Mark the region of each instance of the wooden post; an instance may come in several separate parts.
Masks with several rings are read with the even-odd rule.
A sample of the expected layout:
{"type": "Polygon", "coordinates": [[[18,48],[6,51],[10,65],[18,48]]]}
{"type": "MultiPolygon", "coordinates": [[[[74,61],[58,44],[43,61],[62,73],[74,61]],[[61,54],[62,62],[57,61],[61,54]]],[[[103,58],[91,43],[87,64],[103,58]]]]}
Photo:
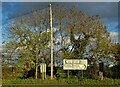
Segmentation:
{"type": "Polygon", "coordinates": [[[44,80],[45,76],[44,77],[44,72],[42,72],[42,80],[44,80]]]}
{"type": "Polygon", "coordinates": [[[52,22],[52,12],[51,3],[50,5],[50,26],[51,38],[51,45],[50,43],[51,47],[51,81],[53,78],[53,35],[52,22]]]}
{"type": "Polygon", "coordinates": [[[83,69],[82,71],[82,80],[83,78],[83,69]]]}
{"type": "Polygon", "coordinates": [[[68,71],[68,80],[69,78],[69,69],[68,71]]]}

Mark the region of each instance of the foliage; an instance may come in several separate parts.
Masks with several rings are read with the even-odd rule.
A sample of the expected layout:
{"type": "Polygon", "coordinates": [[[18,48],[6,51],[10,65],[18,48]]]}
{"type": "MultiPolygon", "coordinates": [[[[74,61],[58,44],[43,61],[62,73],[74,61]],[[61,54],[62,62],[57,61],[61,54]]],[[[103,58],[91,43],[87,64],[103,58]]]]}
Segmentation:
{"type": "MultiPolygon", "coordinates": [[[[91,16],[86,15],[84,12],[80,11],[77,10],[75,6],[72,6],[72,7],[68,9],[63,7],[56,6],[53,10],[53,25],[54,46],[54,63],[58,64],[56,65],[61,67],[62,63],[62,59],[67,59],[65,58],[72,59],[88,59],[88,64],[90,65],[91,69],[90,73],[93,73],[91,74],[92,78],[96,78],[97,74],[98,70],[99,71],[98,67],[98,63],[102,61],[104,63],[103,59],[107,59],[109,61],[113,62],[113,60],[114,56],[111,48],[112,46],[110,41],[109,32],[108,32],[106,27],[103,22],[100,18],[99,15],[91,16]],[[112,54],[112,59],[111,57],[112,54]]],[[[11,65],[14,65],[18,70],[23,71],[22,74],[24,74],[29,71],[33,69],[35,70],[35,77],[37,80],[38,74],[38,68],[40,63],[45,62],[49,67],[50,63],[50,39],[49,20],[49,16],[47,8],[46,10],[38,10],[26,16],[20,17],[19,18],[14,20],[13,24],[9,25],[8,28],[6,28],[9,33],[9,35],[7,35],[10,40],[11,41],[5,42],[7,54],[8,57],[6,57],[7,63],[11,65]]],[[[77,72],[78,76],[80,76],[80,72],[77,72]]]]}
{"type": "Polygon", "coordinates": [[[12,73],[12,68],[7,67],[9,66],[4,66],[2,71],[2,75],[3,79],[12,79],[13,78],[12,73]]]}
{"type": "Polygon", "coordinates": [[[23,73],[19,73],[19,75],[18,73],[16,77],[22,79],[24,77],[23,73]]]}
{"type": "MultiPolygon", "coordinates": [[[[15,63],[16,67],[20,69],[20,68],[26,72],[27,71],[31,70],[32,68],[36,68],[36,79],[37,77],[38,67],[38,63],[44,61],[45,60],[45,56],[43,56],[47,54],[47,49],[49,49],[48,45],[50,33],[48,31],[47,33],[47,28],[46,30],[46,32],[44,28],[43,28],[43,24],[45,19],[44,17],[48,17],[46,16],[42,17],[44,16],[43,15],[39,16],[37,16],[36,12],[33,12],[33,14],[27,17],[20,17],[18,21],[18,19],[14,20],[14,24],[9,26],[8,31],[10,32],[9,39],[10,37],[10,41],[7,44],[6,42],[6,47],[8,51],[7,53],[10,53],[10,59],[14,59],[12,58],[16,55],[18,60],[19,61],[12,61],[15,63]],[[15,54],[13,54],[14,52],[15,54]],[[42,59],[43,57],[43,60],[42,59]]],[[[40,13],[38,10],[37,13],[40,13]]],[[[44,15],[43,11],[41,14],[43,13],[44,15]]],[[[44,26],[45,28],[45,24],[44,26]]],[[[13,58],[15,59],[17,58],[13,58]]],[[[47,27],[48,28],[47,26],[46,29],[47,27]]]]}
{"type": "Polygon", "coordinates": [[[118,62],[118,64],[112,67],[111,68],[112,75],[110,75],[114,78],[115,78],[119,79],[120,77],[120,73],[119,75],[120,71],[120,62],[118,62]]]}
{"type": "Polygon", "coordinates": [[[120,61],[120,53],[119,55],[120,51],[120,44],[112,44],[112,52],[113,52],[115,56],[115,60],[118,61],[120,61]]]}

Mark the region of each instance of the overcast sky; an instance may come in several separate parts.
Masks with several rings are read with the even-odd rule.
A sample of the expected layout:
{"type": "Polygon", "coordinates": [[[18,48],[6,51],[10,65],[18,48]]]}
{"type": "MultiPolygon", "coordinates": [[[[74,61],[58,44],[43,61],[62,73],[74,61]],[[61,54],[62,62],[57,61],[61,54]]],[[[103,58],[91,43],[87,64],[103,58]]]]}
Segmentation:
{"type": "MultiPolygon", "coordinates": [[[[116,2],[61,2],[63,3],[57,2],[52,2],[53,9],[55,5],[58,4],[61,6],[64,5],[64,7],[68,8],[72,6],[72,5],[76,5],[78,10],[80,10],[84,12],[88,15],[94,15],[99,14],[101,19],[103,20],[108,29],[108,31],[112,33],[113,32],[119,33],[118,32],[118,3],[116,2]]],[[[48,8],[48,5],[51,3],[47,2],[15,2],[17,3],[13,2],[3,2],[2,5],[2,16],[3,20],[2,18],[3,23],[7,23],[6,20],[15,16],[21,15],[25,13],[29,12],[35,9],[39,9],[48,8]]]]}

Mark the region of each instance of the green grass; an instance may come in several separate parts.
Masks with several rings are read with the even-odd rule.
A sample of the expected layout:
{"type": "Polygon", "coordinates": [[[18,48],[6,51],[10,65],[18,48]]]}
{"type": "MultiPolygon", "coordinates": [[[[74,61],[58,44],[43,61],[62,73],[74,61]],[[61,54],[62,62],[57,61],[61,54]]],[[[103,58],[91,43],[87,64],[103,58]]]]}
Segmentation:
{"type": "Polygon", "coordinates": [[[39,79],[35,80],[37,79],[24,79],[10,80],[6,80],[8,79],[4,80],[6,79],[2,80],[2,83],[5,84],[62,84],[60,83],[64,84],[68,84],[64,81],[66,80],[60,79],[61,80],[52,79],[54,80],[47,79],[43,80],[39,79]]]}
{"type": "Polygon", "coordinates": [[[72,84],[76,85],[74,84],[79,85],[120,85],[120,79],[113,79],[105,78],[105,79],[101,81],[92,79],[80,79],[82,80],[74,79],[58,79],[60,80],[52,79],[54,80],[47,79],[43,80],[39,79],[35,80],[36,79],[24,79],[10,80],[4,80],[2,81],[4,85],[5,84],[61,84],[59,85],[63,84],[63,85],[68,84],[72,84]]]}

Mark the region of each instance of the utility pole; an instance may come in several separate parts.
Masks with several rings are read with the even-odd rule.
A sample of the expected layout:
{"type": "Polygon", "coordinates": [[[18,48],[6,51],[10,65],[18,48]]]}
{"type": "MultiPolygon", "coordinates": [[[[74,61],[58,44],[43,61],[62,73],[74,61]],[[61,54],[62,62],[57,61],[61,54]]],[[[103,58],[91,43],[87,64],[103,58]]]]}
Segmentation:
{"type": "Polygon", "coordinates": [[[51,48],[51,81],[53,78],[53,35],[52,22],[52,12],[51,3],[50,5],[50,26],[51,38],[51,44],[50,42],[51,48]]]}

